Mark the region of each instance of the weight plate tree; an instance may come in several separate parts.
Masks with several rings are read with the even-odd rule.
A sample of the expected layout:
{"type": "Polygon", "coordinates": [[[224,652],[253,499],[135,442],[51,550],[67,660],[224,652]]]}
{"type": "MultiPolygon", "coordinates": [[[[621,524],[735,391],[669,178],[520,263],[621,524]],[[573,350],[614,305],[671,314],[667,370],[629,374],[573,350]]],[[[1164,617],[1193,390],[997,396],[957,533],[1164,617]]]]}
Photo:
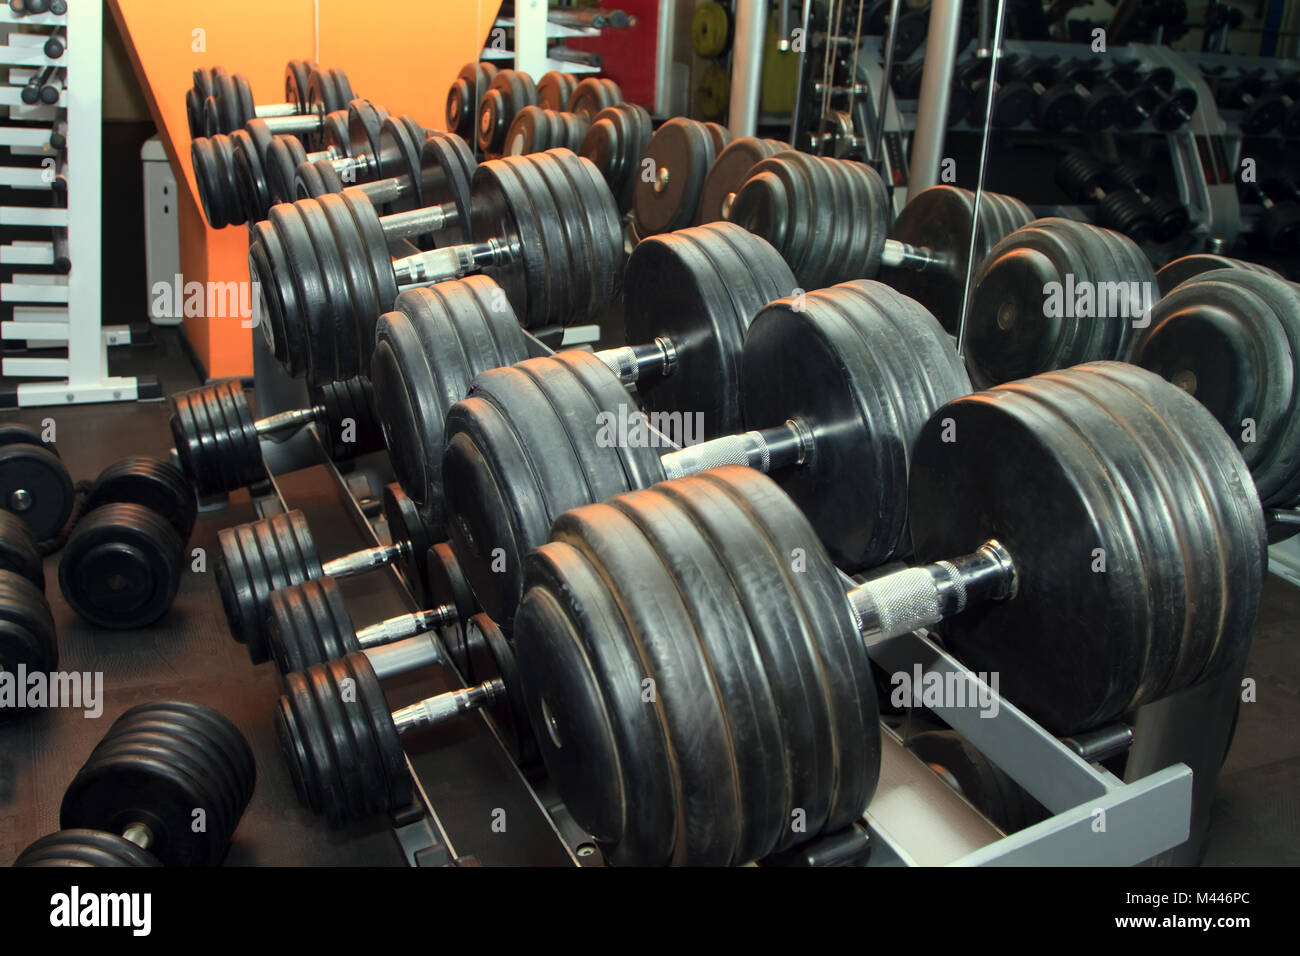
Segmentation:
{"type": "Polygon", "coordinates": [[[71,516],[75,498],[72,480],[54,445],[45,443],[37,432],[22,425],[9,424],[0,426],[0,507],[23,519],[38,543],[57,537],[71,516]]]}
{"type": "Polygon", "coordinates": [[[285,691],[275,711],[276,736],[301,803],[326,817],[330,826],[337,827],[408,807],[416,797],[400,738],[425,728],[444,725],[473,710],[487,710],[514,761],[524,767],[536,762],[537,747],[523,710],[512,647],[491,618],[480,614],[468,621],[462,666],[472,686],[431,697],[391,712],[379,680],[441,659],[433,641],[426,638],[352,654],[285,675],[285,691]]]}
{"type": "MultiPolygon", "coordinates": [[[[268,225],[250,245],[250,265],[267,299],[271,321],[263,324],[264,333],[279,338],[279,324],[286,335],[301,332],[307,355],[306,376],[311,384],[355,376],[370,364],[376,319],[389,309],[403,286],[427,285],[479,271],[496,280],[525,327],[593,319],[616,297],[621,287],[624,250],[620,219],[610,191],[594,166],[566,149],[483,162],[474,170],[468,219],[450,203],[382,218],[366,194],[350,189],[340,194],[273,207],[268,225]],[[393,260],[388,253],[388,239],[441,232],[451,226],[467,230],[474,240],[393,260]],[[265,238],[273,230],[276,246],[265,238]]],[[[292,342],[282,347],[285,354],[295,353],[292,342]]]]}
{"type": "Polygon", "coordinates": [[[849,571],[870,567],[907,552],[905,493],[909,448],[930,411],[971,389],[947,334],[924,308],[880,283],[865,280],[773,302],[755,316],[744,342],[740,369],[745,423],[753,430],[692,445],[660,457],[659,441],[601,434],[600,423],[624,420],[628,398],[622,384],[601,361],[584,352],[562,353],[479,374],[466,397],[448,412],[442,469],[448,529],[456,555],[484,611],[507,626],[519,597],[523,556],[543,541],[551,524],[563,511],[661,480],[726,464],[744,464],[776,475],[808,515],[837,564],[849,571]],[[545,406],[533,398],[540,387],[551,397],[545,406]]]}
{"type": "Polygon", "coordinates": [[[221,863],[255,786],[255,769],[252,752],[242,734],[226,717],[209,707],[181,701],[163,701],[135,706],[119,716],[65,791],[60,811],[60,831],[36,841],[21,853],[14,866],[213,866],[221,863]],[[194,826],[201,810],[204,828],[194,826]]]}
{"type": "Polygon", "coordinates": [[[593,163],[604,177],[622,212],[630,211],[633,205],[637,178],[640,172],[641,160],[653,131],[651,118],[645,108],[636,104],[622,103],[604,109],[595,115],[578,152],[593,163]]]}
{"type": "Polygon", "coordinates": [[[1300,287],[1275,275],[1251,269],[1212,269],[1180,283],[1153,307],[1150,324],[1134,337],[1129,360],[1170,380],[1204,405],[1221,425],[1249,467],[1261,501],[1270,509],[1300,507],[1300,287]]]}
{"type": "Polygon", "coordinates": [[[1148,311],[1156,300],[1157,283],[1148,258],[1132,240],[1117,232],[1063,218],[1046,218],[1033,221],[1006,236],[988,253],[975,276],[967,321],[964,354],[973,383],[984,387],[1090,361],[1126,358],[1137,329],[1149,322],[1148,311]]]}
{"type": "Polygon", "coordinates": [[[375,419],[372,392],[368,382],[357,378],[310,387],[311,407],[281,412],[255,422],[240,381],[230,380],[174,394],[169,422],[181,467],[201,498],[257,484],[267,478],[260,442],[263,436],[280,441],[308,423],[317,426],[324,447],[337,462],[382,449],[382,432],[375,419]]]}
{"type": "MultiPolygon", "coordinates": [[[[593,356],[625,385],[636,384],[639,397],[683,440],[708,437],[741,427],[740,354],[748,322],[769,302],[793,290],[794,278],[771,246],[734,225],[719,223],[645,240],[634,249],[627,268],[624,326],[633,346],[602,351],[593,356]]],[[[492,307],[500,291],[484,277],[476,282],[440,283],[397,313],[381,317],[371,373],[395,475],[418,505],[428,528],[443,528],[443,425],[450,407],[468,395],[471,381],[480,372],[522,362],[527,349],[508,309],[492,307]],[[516,359],[486,365],[505,342],[516,359]],[[485,320],[496,329],[490,337],[477,330],[485,320]]],[[[548,374],[538,397],[555,392],[554,402],[571,402],[583,395],[565,373],[548,374]]],[[[608,408],[614,429],[639,410],[625,389],[607,393],[622,404],[608,408]]],[[[594,360],[586,352],[580,363],[594,360]]]]}
{"type": "Polygon", "coordinates": [[[751,470],[726,467],[568,512],[555,521],[548,542],[531,553],[513,636],[527,706],[549,775],[576,820],[617,864],[742,863],[847,825],[868,805],[880,761],[876,703],[866,646],[936,624],[949,647],[973,671],[1000,673],[1005,696],[1056,735],[1097,725],[1219,672],[1249,638],[1265,568],[1263,520],[1243,463],[1205,409],[1155,375],[1120,363],[1094,363],[959,398],[935,412],[919,437],[909,481],[910,517],[917,558],[937,562],[883,574],[846,593],[811,524],[771,480],[751,470]],[[791,833],[792,807],[805,810],[806,833],[791,833]],[[655,706],[644,705],[641,690],[645,679],[655,680],[655,706]],[[1097,547],[1107,556],[1106,572],[1094,573],[1097,547]],[[1019,482],[1027,463],[1040,482],[1019,482]],[[790,555],[807,558],[795,574],[790,555]]]}

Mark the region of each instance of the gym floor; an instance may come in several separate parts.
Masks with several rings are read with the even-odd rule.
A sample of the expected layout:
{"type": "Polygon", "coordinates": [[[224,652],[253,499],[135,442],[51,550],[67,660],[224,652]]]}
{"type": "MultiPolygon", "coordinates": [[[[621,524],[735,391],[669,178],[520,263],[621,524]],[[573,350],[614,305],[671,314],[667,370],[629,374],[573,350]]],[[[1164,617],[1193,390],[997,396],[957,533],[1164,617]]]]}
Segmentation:
{"type": "MultiPolygon", "coordinates": [[[[403,862],[391,833],[383,821],[338,832],[298,805],[268,720],[280,686],[271,666],[252,667],[243,648],[230,639],[215,586],[207,575],[185,573],[172,612],[148,631],[116,633],[100,631],[79,621],[58,593],[57,554],[46,560],[47,592],[59,631],[61,670],[102,670],[105,684],[103,715],[94,721],[75,711],[43,711],[0,725],[0,865],[7,865],[34,839],[58,828],[58,810],[63,790],[116,715],[139,703],[165,698],[187,699],[216,707],[237,724],[249,740],[257,761],[258,785],[226,861],[228,865],[397,866],[403,862]]],[[[1235,738],[1219,782],[1205,865],[1300,865],[1300,650],[1293,633],[1300,616],[1300,590],[1270,575],[1254,637],[1247,674],[1257,680],[1257,702],[1242,707],[1235,738]]],[[[34,426],[51,414],[57,421],[60,454],[76,480],[91,479],[112,460],[134,453],[165,458],[171,445],[166,401],[16,411],[5,417],[34,426]]],[[[113,374],[154,373],[167,394],[200,384],[177,331],[156,328],[154,344],[115,349],[111,353],[113,374]]],[[[233,522],[225,508],[201,513],[190,545],[214,554],[217,532],[233,522]]]]}

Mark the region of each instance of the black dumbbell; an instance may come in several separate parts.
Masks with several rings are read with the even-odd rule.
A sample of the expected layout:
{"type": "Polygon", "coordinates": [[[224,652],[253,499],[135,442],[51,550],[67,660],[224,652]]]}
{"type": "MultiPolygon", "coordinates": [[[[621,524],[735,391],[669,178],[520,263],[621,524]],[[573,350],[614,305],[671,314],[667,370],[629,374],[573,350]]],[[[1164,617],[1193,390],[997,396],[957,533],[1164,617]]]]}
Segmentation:
{"type": "Polygon", "coordinates": [[[1027,83],[1036,96],[1031,116],[1034,124],[1038,129],[1048,133],[1057,133],[1071,126],[1079,125],[1083,118],[1086,102],[1079,85],[1059,75],[1056,63],[1050,59],[1034,57],[1009,64],[1008,71],[1015,77],[1027,83]]]}
{"type": "Polygon", "coordinates": [[[157,513],[173,527],[183,543],[188,542],[197,516],[197,503],[194,489],[176,465],[144,456],[130,456],[114,461],[99,474],[84,501],[83,514],[106,504],[123,502],[141,505],[157,513]]]}
{"type": "MultiPolygon", "coordinates": [[[[4,529],[6,537],[0,540],[0,559],[6,563],[0,570],[0,672],[18,679],[19,669],[23,668],[29,673],[50,674],[58,665],[57,633],[48,602],[43,592],[43,576],[34,583],[30,563],[31,551],[18,555],[25,543],[9,529],[4,529]],[[7,569],[10,563],[24,565],[13,570],[7,569]]],[[[0,706],[0,723],[23,712],[20,707],[0,706]]],[[[19,694],[25,693],[26,683],[17,688],[19,694]]]]}
{"type": "Polygon", "coordinates": [[[1168,242],[1182,235],[1187,229],[1189,222],[1189,213],[1185,205],[1172,196],[1162,193],[1150,194],[1151,186],[1127,164],[1119,163],[1111,167],[1110,172],[1115,182],[1133,192],[1144,205],[1153,221],[1152,238],[1157,243],[1168,242]]]}
{"type": "Polygon", "coordinates": [[[744,421],[751,431],[719,437],[663,454],[658,442],[602,439],[600,422],[626,419],[627,393],[617,375],[588,352],[561,353],[482,373],[446,417],[442,473],[446,520],[454,551],[484,611],[505,625],[510,621],[519,596],[524,555],[543,541],[552,521],[566,510],[662,480],[727,463],[746,464],[777,476],[805,510],[839,564],[849,570],[872,566],[906,551],[906,450],[931,410],[971,388],[947,332],[923,307],[879,282],[864,280],[774,301],[757,313],[744,337],[739,376],[744,421]],[[538,403],[528,381],[549,381],[549,403],[538,403]],[[866,508],[849,508],[864,494],[872,500],[866,508]]]}
{"type": "Polygon", "coordinates": [[[537,81],[537,107],[551,112],[563,112],[568,110],[568,105],[579,82],[574,74],[558,71],[549,71],[537,81]]]}
{"type": "Polygon", "coordinates": [[[1241,269],[1281,278],[1280,274],[1269,268],[1255,263],[1214,254],[1199,253],[1185,256],[1173,260],[1157,271],[1156,276],[1160,294],[1162,297],[1183,282],[1203,273],[1219,269],[1241,269]]]}
{"type": "Polygon", "coordinates": [[[645,108],[635,104],[623,103],[600,110],[593,118],[578,152],[593,163],[604,177],[617,201],[620,210],[627,213],[633,206],[636,184],[640,171],[640,161],[653,132],[652,121],[645,108]]]}
{"type": "Polygon", "coordinates": [[[181,701],[163,701],[136,706],[121,714],[66,789],[60,809],[60,831],[37,840],[20,854],[13,866],[213,866],[221,862],[254,789],[256,775],[252,752],[242,734],[226,717],[209,707],[181,701]]]}
{"type": "MultiPolygon", "coordinates": [[[[468,203],[452,201],[382,217],[368,196],[356,190],[274,206],[267,223],[256,226],[250,248],[250,267],[268,303],[270,316],[262,331],[278,340],[294,335],[303,346],[307,379],[313,384],[355,376],[369,365],[377,317],[390,309],[401,288],[425,285],[481,271],[498,281],[523,324],[530,327],[595,318],[615,298],[620,287],[624,253],[621,221],[610,190],[593,165],[565,149],[505,158],[481,163],[474,171],[468,203]],[[389,241],[432,234],[438,242],[467,234],[475,240],[392,259],[389,241]]],[[[286,339],[276,356],[295,354],[295,345],[286,339]]]]}
{"type": "Polygon", "coordinates": [[[414,504],[395,482],[387,485],[382,497],[390,543],[322,561],[304,515],[297,510],[221,530],[215,573],[231,635],[246,646],[253,663],[261,663],[271,656],[266,641],[266,615],[270,595],[280,589],[320,579],[349,577],[390,565],[398,569],[412,594],[421,602],[452,601],[461,620],[475,611],[469,589],[446,542],[433,544],[414,504]]]}
{"type": "Polygon", "coordinates": [[[972,278],[973,289],[967,315],[964,355],[973,384],[984,387],[1091,361],[1124,359],[1139,325],[1159,293],[1149,259],[1132,239],[1120,233],[1063,217],[1040,218],[1007,235],[987,253],[972,278]],[[1084,289],[1093,294],[1092,312],[1076,310],[1075,305],[1084,289]],[[1050,307],[1049,287],[1057,288],[1055,309],[1050,307]]]}
{"type": "Polygon", "coordinates": [[[1086,131],[1098,131],[1111,128],[1116,124],[1126,100],[1125,91],[1112,81],[1103,77],[1101,72],[1095,64],[1080,60],[1066,62],[1061,71],[1062,79],[1074,85],[1082,100],[1083,107],[1077,123],[1080,129],[1086,131]]]}
{"type": "MultiPolygon", "coordinates": [[[[1018,126],[1028,121],[1034,112],[1037,95],[1028,83],[1008,76],[1004,71],[994,90],[990,122],[996,128],[1008,128],[1018,126]]],[[[970,103],[966,116],[968,123],[978,126],[983,124],[988,98],[987,86],[991,60],[984,58],[972,58],[960,65],[956,73],[956,81],[968,89],[970,96],[970,103]]]]}
{"type": "Polygon", "coordinates": [[[26,523],[10,511],[0,510],[0,571],[12,572],[28,580],[43,593],[45,585],[42,556],[37,543],[26,523]]]}
{"type": "Polygon", "coordinates": [[[589,127],[590,119],[589,115],[549,109],[532,105],[523,107],[514,117],[504,139],[502,152],[506,155],[522,155],[559,147],[579,152],[589,127]]]}
{"type": "Polygon", "coordinates": [[[1218,78],[1213,85],[1216,99],[1222,106],[1243,111],[1238,124],[1245,135],[1260,135],[1278,128],[1287,116],[1288,108],[1280,88],[1270,88],[1261,71],[1243,71],[1232,79],[1218,78]]]}
{"type": "Polygon", "coordinates": [[[642,168],[650,163],[651,174],[649,179],[638,169],[633,178],[635,228],[641,238],[686,227],[693,223],[707,175],[717,156],[732,140],[731,132],[717,124],[675,117],[660,126],[650,138],[639,161],[642,168]]]}
{"type": "MultiPolygon", "coordinates": [[[[736,194],[729,211],[729,219],[766,239],[783,254],[803,289],[821,288],[853,279],[880,277],[926,306],[951,330],[956,330],[970,254],[970,237],[975,217],[973,192],[949,186],[931,187],[907,204],[890,231],[890,206],[883,178],[870,165],[785,150],[756,164],[736,194]]],[[[1020,200],[985,191],[979,215],[980,227],[974,257],[976,263],[997,240],[1034,217],[1020,200]]]]}
{"type": "Polygon", "coordinates": [[[750,176],[754,168],[763,160],[791,149],[785,142],[754,137],[743,137],[731,141],[717,154],[701,187],[699,203],[694,219],[698,225],[728,219],[737,193],[750,176]]]}
{"type": "MultiPolygon", "coordinates": [[[[1276,252],[1293,252],[1300,248],[1300,203],[1277,197],[1277,201],[1257,183],[1241,183],[1238,187],[1239,193],[1244,197],[1258,203],[1264,209],[1258,223],[1257,230],[1269,250],[1276,252]]],[[[1268,184],[1275,187],[1274,182],[1268,184]]]]}
{"type": "Polygon", "coordinates": [[[1157,67],[1147,71],[1146,78],[1161,94],[1163,98],[1156,108],[1153,121],[1156,128],[1163,131],[1177,130],[1190,121],[1199,103],[1199,96],[1192,87],[1176,87],[1176,75],[1172,69],[1167,67],[1157,67]]]}
{"type": "Polygon", "coordinates": [[[449,89],[446,102],[445,115],[447,130],[459,136],[468,144],[472,145],[476,142],[475,133],[475,124],[477,117],[477,105],[486,93],[498,71],[494,63],[482,62],[465,64],[449,89]]]}
{"type": "Polygon", "coordinates": [[[290,60],[285,67],[285,102],[255,105],[251,87],[243,74],[230,75],[221,67],[195,69],[193,76],[193,84],[186,94],[187,115],[191,137],[230,133],[244,126],[254,118],[273,120],[279,125],[275,132],[295,132],[304,127],[293,125],[304,117],[319,116],[345,108],[354,97],[350,83],[342,70],[321,69],[304,60],[290,60]]]}
{"type": "Polygon", "coordinates": [[[255,421],[240,381],[230,380],[178,393],[171,398],[173,409],[169,422],[181,468],[201,497],[254,485],[268,478],[259,442],[264,437],[282,441],[296,430],[312,423],[320,428],[322,444],[334,460],[347,460],[382,448],[382,434],[375,419],[370,384],[360,379],[351,379],[308,389],[312,406],[286,411],[255,421]]]}
{"type": "Polygon", "coordinates": [[[1067,154],[1058,163],[1056,170],[1056,181],[1063,191],[1075,202],[1097,202],[1094,218],[1097,224],[1123,233],[1138,243],[1148,242],[1152,237],[1157,223],[1152,211],[1133,190],[1121,188],[1108,188],[1110,178],[1104,165],[1085,151],[1075,150],[1067,154]]]}
{"type": "Polygon", "coordinates": [[[489,157],[500,156],[504,149],[506,134],[516,114],[526,106],[537,105],[538,93],[535,83],[527,73],[511,69],[499,70],[491,79],[487,90],[477,103],[475,141],[479,150],[489,157]]]}
{"type": "Polygon", "coordinates": [[[562,514],[527,562],[524,595],[511,633],[528,714],[550,779],[578,822],[614,864],[738,864],[851,825],[869,804],[879,771],[880,733],[868,646],[923,628],[937,628],[947,650],[976,672],[1000,674],[1000,693],[1055,736],[1104,725],[1134,708],[1221,673],[1248,642],[1266,569],[1262,515],[1242,461],[1210,415],[1182,392],[1148,371],[1119,363],[1097,363],[958,399],[936,409],[914,441],[908,489],[914,564],[849,589],[807,519],[773,481],[751,470],[731,466],[562,514]],[[1032,494],[1007,496],[1028,474],[1035,475],[1032,494]],[[656,708],[642,702],[643,680],[654,681],[656,708]],[[1125,557],[1094,573],[1096,554],[1125,557]],[[792,574],[791,554],[805,558],[792,574]]]}
{"type": "Polygon", "coordinates": [[[425,638],[368,652],[358,652],[285,675],[285,691],[275,710],[276,735],[300,801],[325,817],[330,826],[337,827],[408,807],[416,796],[400,739],[426,728],[442,726],[473,710],[486,710],[504,739],[512,758],[524,767],[536,761],[536,743],[523,712],[512,648],[495,623],[482,613],[471,618],[464,627],[465,659],[473,665],[463,676],[477,682],[465,688],[440,694],[390,712],[380,682],[382,676],[441,661],[441,655],[431,638],[425,638]],[[352,746],[338,748],[328,743],[345,733],[352,746]]]}
{"type": "Polygon", "coordinates": [[[37,432],[21,424],[0,425],[0,507],[22,518],[39,543],[58,536],[71,514],[75,498],[73,483],[53,444],[45,442],[37,432]]]}
{"type": "MultiPolygon", "coordinates": [[[[742,428],[740,358],[748,323],[768,301],[792,293],[794,278],[776,251],[761,239],[730,223],[714,223],[648,239],[636,246],[626,267],[624,328],[631,346],[571,356],[561,352],[556,361],[572,363],[576,371],[541,372],[534,382],[508,372],[514,390],[563,403],[579,402],[585,390],[595,390],[589,415],[611,414],[611,441],[618,441],[619,423],[644,408],[665,427],[693,441],[742,428]],[[624,386],[635,384],[639,406],[624,386]],[[585,371],[590,364],[600,365],[601,372],[585,371]],[[584,384],[574,390],[574,376],[584,384]]],[[[449,407],[469,394],[474,377],[492,369],[525,368],[528,352],[510,311],[492,309],[499,290],[483,276],[402,294],[396,311],[380,318],[371,375],[395,475],[414,500],[427,527],[442,529],[444,428],[449,407]]],[[[596,491],[609,487],[606,477],[592,472],[589,479],[596,491]]],[[[639,474],[638,455],[630,454],[628,470],[639,474]]]]}

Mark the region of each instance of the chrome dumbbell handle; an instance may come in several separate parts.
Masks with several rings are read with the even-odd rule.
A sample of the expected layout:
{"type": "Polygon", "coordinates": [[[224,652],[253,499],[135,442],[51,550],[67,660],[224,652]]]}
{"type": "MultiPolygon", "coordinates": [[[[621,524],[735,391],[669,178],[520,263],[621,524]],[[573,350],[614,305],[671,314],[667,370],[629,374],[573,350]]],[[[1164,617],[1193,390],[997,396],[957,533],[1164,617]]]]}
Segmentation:
{"type": "Polygon", "coordinates": [[[889,267],[899,267],[917,271],[923,271],[934,268],[945,268],[950,265],[944,258],[925,247],[914,246],[894,239],[886,239],[881,254],[881,265],[889,267]]]}
{"type": "MultiPolygon", "coordinates": [[[[427,285],[462,277],[484,267],[507,263],[515,254],[510,246],[496,238],[482,242],[451,246],[420,253],[393,261],[393,267],[398,286],[404,288],[427,285]]],[[[411,234],[419,234],[431,230],[423,229],[411,234]]]]}
{"type": "Polygon", "coordinates": [[[259,437],[288,429],[296,429],[320,420],[325,414],[323,406],[314,406],[309,408],[297,409],[280,412],[254,422],[254,427],[259,437]]]}
{"type": "Polygon", "coordinates": [[[455,622],[458,618],[455,605],[440,605],[433,608],[397,616],[359,629],[355,635],[358,643],[362,649],[390,644],[446,624],[455,622]]]}
{"type": "Polygon", "coordinates": [[[803,424],[795,420],[791,420],[780,426],[721,437],[660,456],[667,479],[673,479],[728,465],[743,465],[765,473],[778,468],[806,463],[813,451],[813,435],[803,424]]]}
{"type": "Polygon", "coordinates": [[[634,384],[640,380],[654,376],[666,377],[672,373],[677,361],[677,350],[672,341],[665,337],[658,337],[650,345],[627,346],[599,351],[594,354],[626,385],[634,384]]]}
{"type": "Polygon", "coordinates": [[[431,697],[393,712],[392,718],[399,735],[417,728],[437,726],[448,722],[469,711],[482,708],[503,697],[506,692],[503,680],[496,678],[480,684],[431,697]]]}
{"type": "Polygon", "coordinates": [[[325,577],[340,578],[357,575],[378,567],[384,566],[395,562],[404,556],[411,546],[404,540],[387,545],[381,545],[342,556],[323,563],[322,568],[325,577]]]}

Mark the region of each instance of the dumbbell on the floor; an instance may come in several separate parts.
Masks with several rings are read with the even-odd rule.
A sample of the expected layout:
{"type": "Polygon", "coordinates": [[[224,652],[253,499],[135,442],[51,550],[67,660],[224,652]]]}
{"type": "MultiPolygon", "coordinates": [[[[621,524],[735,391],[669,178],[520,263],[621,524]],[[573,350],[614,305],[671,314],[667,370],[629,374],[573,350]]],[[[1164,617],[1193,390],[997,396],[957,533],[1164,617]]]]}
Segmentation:
{"type": "Polygon", "coordinates": [[[477,105],[486,93],[498,71],[497,67],[488,61],[464,64],[448,91],[445,109],[446,129],[471,145],[475,143],[475,125],[477,117],[477,105]]]}
{"type": "MultiPolygon", "coordinates": [[[[794,278],[776,252],[759,238],[731,224],[718,223],[647,239],[634,248],[625,273],[625,333],[634,345],[576,357],[578,384],[569,372],[539,375],[535,381],[517,383],[525,392],[569,402],[593,388],[606,410],[639,409],[624,386],[634,383],[645,407],[668,414],[693,441],[741,428],[740,350],[750,321],[770,300],[793,293],[794,278]],[[584,371],[590,362],[602,365],[599,375],[584,371]]],[[[450,406],[467,395],[476,374],[523,362],[527,347],[510,311],[492,308],[497,288],[485,277],[441,284],[398,297],[398,311],[381,317],[371,375],[395,475],[416,502],[428,528],[442,528],[444,423],[450,406]]]]}
{"type": "MultiPolygon", "coordinates": [[[[0,672],[16,676],[21,666],[28,672],[48,674],[54,671],[58,663],[57,633],[48,602],[43,592],[43,578],[37,583],[33,582],[30,565],[21,571],[0,567],[0,672]]],[[[0,707],[0,723],[23,712],[20,708],[0,707]]],[[[7,561],[13,557],[13,538],[4,540],[2,558],[7,561]]],[[[31,552],[23,556],[24,562],[30,562],[31,552]]]]}
{"type": "Polygon", "coordinates": [[[706,123],[674,116],[655,130],[638,161],[641,166],[648,160],[653,163],[653,174],[649,181],[638,171],[633,173],[635,229],[639,238],[691,226],[700,203],[700,196],[709,171],[717,156],[732,139],[731,132],[716,123],[706,123]]]}
{"type": "Polygon", "coordinates": [[[554,522],[548,542],[529,554],[524,592],[512,634],[528,712],[550,779],[578,822],[615,864],[743,863],[853,822],[871,799],[880,760],[879,725],[867,646],[919,628],[937,627],[950,651],[976,672],[999,674],[1001,694],[1055,735],[1103,725],[1134,708],[1219,673],[1248,643],[1265,571],[1263,523],[1244,465],[1208,412],[1156,375],[1119,363],[1098,363],[957,399],[935,411],[915,442],[908,490],[916,566],[879,576],[849,591],[806,518],[772,481],[749,469],[725,468],[569,512],[554,522]],[[641,703],[642,679],[654,680],[657,708],[641,703]],[[790,826],[792,809],[802,808],[803,833],[790,826]],[[1095,573],[1097,554],[1107,555],[1106,573],[1095,573]]]}
{"type": "Polygon", "coordinates": [[[1300,364],[1300,287],[1249,263],[1238,263],[1239,267],[1206,271],[1187,279],[1169,291],[1152,309],[1150,324],[1135,336],[1128,359],[1170,380],[1204,405],[1227,433],[1251,471],[1260,498],[1266,508],[1294,509],[1300,505],[1300,364]]]}
{"type": "Polygon", "coordinates": [[[181,701],[163,701],[135,706],[119,716],[66,789],[60,809],[60,831],[36,840],[20,854],[13,866],[213,866],[221,863],[254,789],[256,775],[252,751],[240,731],[223,715],[209,707],[181,701]]]}
{"type": "Polygon", "coordinates": [[[1105,188],[1110,177],[1104,165],[1085,151],[1075,150],[1064,156],[1056,166],[1056,183],[1076,202],[1096,201],[1095,219],[1098,225],[1124,234],[1140,244],[1152,238],[1156,225],[1155,213],[1130,189],[1105,188]]]}
{"type": "Polygon", "coordinates": [[[448,528],[454,551],[481,607],[496,620],[508,625],[518,599],[524,558],[563,511],[662,480],[724,464],[743,464],[775,475],[802,506],[838,564],[850,570],[874,566],[907,551],[905,500],[908,449],[931,410],[971,389],[949,336],[923,307],[881,283],[865,280],[771,302],[755,316],[745,336],[739,369],[744,422],[751,429],[662,454],[655,441],[601,439],[600,422],[626,420],[627,392],[608,366],[586,352],[559,353],[479,374],[466,397],[447,413],[442,468],[448,528]],[[549,404],[534,400],[535,382],[551,382],[549,404]]]}
{"type": "MultiPolygon", "coordinates": [[[[927,307],[951,330],[955,331],[965,285],[974,215],[974,193],[951,186],[933,186],[908,203],[895,222],[891,239],[886,239],[890,206],[882,177],[867,164],[786,151],[759,162],[734,197],[729,219],[766,239],[782,253],[804,289],[819,288],[854,279],[880,277],[927,307]],[[833,242],[839,235],[848,235],[848,240],[833,242]]],[[[973,259],[977,262],[1001,238],[1033,218],[1028,206],[1011,197],[984,191],[979,215],[980,227],[973,259]]]]}
{"type": "Polygon", "coordinates": [[[14,573],[26,579],[43,593],[45,585],[42,556],[37,543],[26,523],[11,512],[0,509],[0,570],[14,573]]]}
{"type": "Polygon", "coordinates": [[[273,207],[268,221],[250,245],[250,266],[265,296],[270,315],[262,330],[277,340],[294,334],[303,345],[299,350],[292,341],[272,349],[278,354],[306,353],[306,376],[312,384],[354,376],[369,366],[377,317],[391,308],[401,288],[426,285],[480,271],[497,280],[521,321],[528,327],[594,318],[615,298],[620,287],[624,253],[621,220],[608,186],[591,163],[563,149],[484,162],[473,172],[468,216],[453,202],[382,217],[366,194],[354,190],[273,207]],[[387,248],[390,239],[444,233],[453,228],[467,232],[476,240],[392,259],[387,248]]]}
{"type": "Polygon", "coordinates": [[[182,470],[202,497],[251,486],[268,478],[259,441],[264,437],[281,440],[310,423],[320,427],[322,442],[333,460],[347,460],[382,448],[382,434],[374,415],[370,383],[358,378],[310,388],[311,407],[280,412],[255,422],[241,383],[233,379],[179,393],[172,397],[173,410],[169,422],[182,470]]]}
{"type": "Polygon", "coordinates": [[[193,85],[186,95],[186,108],[191,138],[233,132],[255,118],[271,120],[277,125],[276,132],[295,131],[294,123],[306,117],[317,116],[343,109],[354,96],[350,83],[342,70],[319,68],[303,60],[289,60],[285,73],[285,102],[256,105],[248,80],[241,74],[230,75],[221,67],[195,69],[193,76],[193,85]]]}
{"type": "Polygon", "coordinates": [[[973,291],[967,315],[964,355],[973,384],[983,387],[1092,361],[1124,359],[1136,332],[1157,296],[1157,284],[1148,258],[1130,238],[1116,232],[1061,217],[1036,220],[1007,235],[988,252],[972,279],[973,291]]]}
{"type": "Polygon", "coordinates": [[[601,110],[593,118],[578,152],[593,163],[604,177],[622,212],[631,211],[634,202],[636,183],[639,177],[640,161],[653,132],[652,121],[645,108],[635,104],[622,103],[601,110]]]}
{"type": "Polygon", "coordinates": [[[25,522],[36,540],[42,542],[58,537],[71,514],[75,499],[73,482],[54,445],[44,441],[39,433],[25,426],[14,424],[0,425],[0,508],[15,514],[25,522]]]}
{"type": "Polygon", "coordinates": [[[80,617],[100,627],[118,630],[139,628],[154,623],[168,611],[178,590],[185,547],[198,509],[193,489],[174,465],[146,457],[133,457],[117,461],[104,470],[87,496],[84,514],[75,525],[60,555],[59,586],[66,601],[80,617]]]}
{"type": "Polygon", "coordinates": [[[430,637],[365,652],[358,652],[285,675],[285,691],[275,711],[276,734],[300,801],[337,827],[408,807],[416,796],[400,738],[423,729],[442,726],[474,710],[487,710],[514,760],[525,767],[536,760],[537,747],[523,711],[512,648],[496,625],[487,615],[475,615],[465,626],[466,658],[474,669],[462,676],[477,683],[425,699],[391,712],[379,682],[384,676],[441,661],[441,655],[430,637]],[[334,748],[327,742],[345,735],[351,746],[334,748]]]}

